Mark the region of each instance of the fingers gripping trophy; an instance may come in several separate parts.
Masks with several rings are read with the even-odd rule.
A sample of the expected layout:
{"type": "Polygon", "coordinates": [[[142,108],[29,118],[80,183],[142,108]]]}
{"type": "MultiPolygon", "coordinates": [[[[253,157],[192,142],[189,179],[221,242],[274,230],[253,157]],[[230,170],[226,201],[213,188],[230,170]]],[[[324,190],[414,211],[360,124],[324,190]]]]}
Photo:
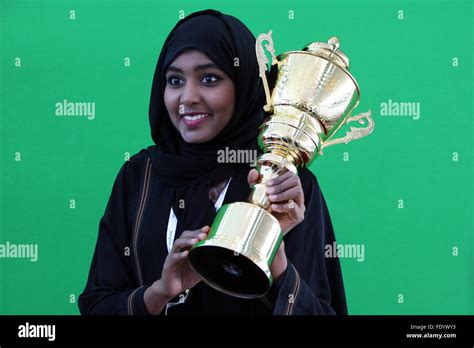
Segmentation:
{"type": "Polygon", "coordinates": [[[300,51],[288,51],[276,57],[271,32],[259,35],[256,41],[256,54],[266,96],[265,111],[272,116],[260,127],[259,145],[263,152],[256,164],[261,177],[252,189],[248,201],[223,205],[219,210],[213,223],[208,238],[196,244],[190,251],[189,258],[191,265],[200,275],[207,284],[224,293],[241,298],[256,298],[265,295],[272,286],[270,267],[283,237],[278,220],[272,214],[265,183],[289,170],[297,174],[299,168],[307,166],[327,147],[336,144],[349,142],[369,135],[375,129],[371,111],[354,116],[349,116],[359,103],[360,95],[358,84],[349,71],[349,59],[339,49],[340,43],[336,37],[332,37],[326,42],[312,42],[300,51]],[[342,125],[358,122],[366,127],[352,127],[342,138],[333,138],[342,125]],[[265,47],[272,57],[269,76],[274,76],[271,87],[266,78],[269,61],[262,45],[266,41],[265,47]]]}

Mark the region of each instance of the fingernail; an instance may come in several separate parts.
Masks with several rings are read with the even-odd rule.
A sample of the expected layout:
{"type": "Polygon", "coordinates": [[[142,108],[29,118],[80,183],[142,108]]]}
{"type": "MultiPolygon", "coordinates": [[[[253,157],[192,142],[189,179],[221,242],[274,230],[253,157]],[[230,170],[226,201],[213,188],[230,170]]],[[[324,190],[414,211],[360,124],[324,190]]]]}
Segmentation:
{"type": "Polygon", "coordinates": [[[206,226],[202,228],[202,231],[205,231],[210,227],[206,226]]]}
{"type": "Polygon", "coordinates": [[[200,239],[202,239],[206,237],[206,234],[204,233],[200,233],[199,236],[200,239]]]}
{"type": "Polygon", "coordinates": [[[193,244],[198,242],[198,239],[191,239],[190,242],[193,243],[193,244]]]}
{"type": "Polygon", "coordinates": [[[267,186],[267,192],[270,194],[274,193],[275,189],[271,187],[268,188],[267,186]]]}
{"type": "Polygon", "coordinates": [[[270,200],[276,200],[277,196],[278,195],[270,195],[269,199],[270,197],[270,200]]]}

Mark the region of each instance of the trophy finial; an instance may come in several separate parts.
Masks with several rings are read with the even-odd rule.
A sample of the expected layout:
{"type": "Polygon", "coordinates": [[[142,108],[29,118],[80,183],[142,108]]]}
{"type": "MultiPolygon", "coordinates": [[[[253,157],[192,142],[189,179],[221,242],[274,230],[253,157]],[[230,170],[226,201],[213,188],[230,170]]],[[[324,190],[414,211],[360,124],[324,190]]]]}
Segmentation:
{"type": "Polygon", "coordinates": [[[349,70],[349,60],[347,56],[339,49],[340,45],[340,40],[335,36],[331,36],[327,42],[313,42],[307,45],[302,51],[308,51],[312,53],[330,60],[342,67],[349,70]]]}
{"type": "Polygon", "coordinates": [[[340,46],[340,42],[338,38],[334,36],[332,37],[326,42],[330,45],[334,47],[334,51],[338,50],[339,46],[340,46]]]}

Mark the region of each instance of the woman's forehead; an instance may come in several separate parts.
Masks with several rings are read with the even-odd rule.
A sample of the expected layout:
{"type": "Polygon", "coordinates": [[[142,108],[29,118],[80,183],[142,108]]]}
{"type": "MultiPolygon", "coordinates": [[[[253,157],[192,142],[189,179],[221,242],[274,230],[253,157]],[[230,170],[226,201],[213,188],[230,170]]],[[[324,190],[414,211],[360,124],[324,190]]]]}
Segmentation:
{"type": "Polygon", "coordinates": [[[221,69],[204,53],[196,49],[188,49],[179,54],[176,58],[171,61],[169,68],[168,66],[167,71],[173,71],[186,69],[199,70],[210,69],[208,68],[221,69]]]}

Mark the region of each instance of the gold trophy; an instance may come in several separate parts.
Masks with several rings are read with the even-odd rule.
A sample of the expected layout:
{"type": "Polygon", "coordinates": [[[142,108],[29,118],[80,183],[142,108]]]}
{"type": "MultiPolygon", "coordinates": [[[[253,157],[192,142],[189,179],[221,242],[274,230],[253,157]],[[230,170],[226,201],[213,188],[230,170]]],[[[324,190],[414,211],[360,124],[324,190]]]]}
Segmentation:
{"type": "Polygon", "coordinates": [[[189,259],[191,265],[207,284],[223,293],[242,298],[256,298],[265,295],[272,285],[270,266],[283,238],[278,220],[272,215],[265,182],[287,171],[297,172],[298,168],[309,165],[328,146],[361,138],[371,133],[374,127],[371,111],[350,117],[352,110],[359,104],[360,92],[356,80],[349,72],[349,60],[339,49],[339,40],[333,36],[326,42],[313,42],[300,51],[290,51],[275,57],[271,32],[259,35],[256,41],[256,52],[267,100],[264,110],[272,116],[260,127],[259,144],[264,153],[257,159],[257,169],[260,174],[259,182],[252,188],[248,202],[238,202],[224,205],[220,208],[212,225],[208,238],[198,243],[190,250],[189,259]],[[333,139],[334,134],[344,125],[356,121],[363,125],[366,121],[366,127],[351,127],[344,137],[333,139]],[[271,55],[272,61],[269,77],[274,75],[271,92],[266,76],[268,60],[262,45],[266,41],[265,47],[271,55]]]}

